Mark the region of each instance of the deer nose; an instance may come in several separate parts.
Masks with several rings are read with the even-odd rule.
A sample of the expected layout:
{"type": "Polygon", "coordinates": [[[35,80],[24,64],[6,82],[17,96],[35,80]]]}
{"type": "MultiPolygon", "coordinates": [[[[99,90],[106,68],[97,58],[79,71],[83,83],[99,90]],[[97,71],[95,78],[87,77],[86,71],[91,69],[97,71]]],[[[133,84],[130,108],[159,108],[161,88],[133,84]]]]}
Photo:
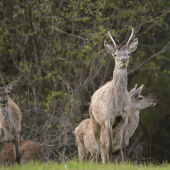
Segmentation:
{"type": "Polygon", "coordinates": [[[2,99],[1,102],[1,104],[6,104],[7,103],[7,99],[2,99]]]}
{"type": "Polygon", "coordinates": [[[121,61],[121,62],[126,63],[127,61],[127,59],[126,58],[122,58],[121,61]]]}
{"type": "Polygon", "coordinates": [[[155,101],[153,102],[158,103],[158,100],[156,99],[153,100],[155,101]]]}

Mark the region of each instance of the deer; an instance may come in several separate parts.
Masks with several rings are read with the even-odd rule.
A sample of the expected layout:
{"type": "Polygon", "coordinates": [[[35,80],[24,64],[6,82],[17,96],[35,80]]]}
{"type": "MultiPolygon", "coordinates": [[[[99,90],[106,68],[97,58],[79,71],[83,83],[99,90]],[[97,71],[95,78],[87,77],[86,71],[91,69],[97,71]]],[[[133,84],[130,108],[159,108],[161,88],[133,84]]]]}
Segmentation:
{"type": "MultiPolygon", "coordinates": [[[[141,94],[142,88],[143,90],[144,85],[141,85],[136,91],[137,85],[135,85],[135,86],[129,93],[131,97],[131,113],[128,118],[128,124],[125,137],[125,145],[128,146],[130,137],[133,135],[139,123],[139,111],[151,106],[155,106],[157,103],[157,99],[148,97],[146,96],[142,96],[141,94]]],[[[102,163],[106,163],[107,161],[106,149],[108,145],[108,142],[106,134],[106,131],[103,127],[103,129],[100,141],[101,143],[101,151],[102,163]]],[[[120,151],[121,149],[120,144],[119,146],[121,139],[121,135],[120,122],[119,125],[114,129],[117,131],[113,141],[112,140],[112,144],[113,148],[112,153],[116,153],[120,151]]],[[[119,158],[118,154],[115,155],[116,159],[118,159],[119,158]]]]}
{"type": "MultiPolygon", "coordinates": [[[[143,109],[151,106],[155,106],[157,102],[157,100],[149,97],[143,96],[141,94],[141,90],[142,92],[143,85],[139,88],[136,90],[137,85],[135,85],[135,87],[128,93],[131,97],[131,113],[129,119],[128,117],[128,121],[127,132],[125,138],[125,142],[126,146],[128,146],[130,137],[133,135],[138,125],[139,119],[139,111],[143,109]]],[[[93,162],[96,158],[97,147],[96,146],[95,139],[93,133],[92,124],[92,120],[90,119],[84,119],[80,124],[75,130],[74,135],[75,133],[76,139],[76,144],[78,148],[78,152],[80,150],[82,151],[77,153],[79,153],[79,160],[85,161],[84,160],[88,155],[89,151],[91,154],[90,160],[93,162]],[[81,156],[81,153],[85,153],[83,154],[81,156]]],[[[106,150],[108,143],[108,139],[107,132],[105,127],[101,127],[101,135],[100,139],[101,151],[102,163],[106,163],[107,161],[107,157],[106,150]]],[[[120,144],[121,138],[120,121],[117,126],[114,130],[117,130],[115,138],[113,135],[113,139],[112,143],[113,147],[112,153],[115,153],[121,150],[120,144]]],[[[118,155],[117,158],[120,154],[116,154],[118,155]]]]}
{"type": "MultiPolygon", "coordinates": [[[[20,159],[22,164],[28,163],[30,161],[38,161],[38,160],[42,161],[46,161],[46,159],[45,155],[42,151],[41,148],[36,142],[28,140],[20,140],[19,143],[19,149],[20,159]]],[[[16,159],[15,161],[14,156],[13,143],[11,142],[5,145],[0,154],[0,165],[11,165],[16,163],[16,159]]]]}
{"type": "Polygon", "coordinates": [[[88,154],[88,150],[85,149],[83,136],[85,135],[82,133],[82,132],[86,130],[88,127],[89,123],[91,123],[91,119],[87,119],[83,120],[75,130],[76,131],[72,132],[76,137],[76,144],[78,148],[78,155],[79,161],[83,161],[86,157],[88,154]]]}
{"type": "Polygon", "coordinates": [[[96,158],[96,162],[99,162],[100,148],[100,141],[101,127],[105,127],[107,131],[109,146],[108,144],[107,152],[108,162],[110,162],[110,158],[112,153],[112,127],[115,127],[116,122],[121,119],[121,146],[122,160],[124,163],[125,147],[125,136],[128,119],[130,112],[130,97],[127,90],[127,67],[129,62],[130,54],[136,50],[138,45],[138,40],[137,38],[130,43],[133,36],[134,29],[132,29],[132,32],[127,44],[122,47],[117,46],[109,31],[107,31],[114,45],[114,47],[109,43],[105,39],[104,44],[106,51],[112,55],[115,59],[115,66],[113,74],[113,79],[97,90],[92,96],[91,101],[91,105],[89,109],[90,116],[92,120],[93,133],[95,138],[97,149],[96,158]]]}
{"type": "Polygon", "coordinates": [[[18,84],[20,81],[20,77],[17,78],[6,86],[7,87],[0,87],[0,147],[0,152],[5,144],[6,143],[11,142],[13,143],[14,151],[15,158],[17,163],[20,164],[20,158],[18,150],[19,137],[21,130],[21,114],[20,110],[18,106],[9,96],[11,91],[16,88],[18,84]]]}

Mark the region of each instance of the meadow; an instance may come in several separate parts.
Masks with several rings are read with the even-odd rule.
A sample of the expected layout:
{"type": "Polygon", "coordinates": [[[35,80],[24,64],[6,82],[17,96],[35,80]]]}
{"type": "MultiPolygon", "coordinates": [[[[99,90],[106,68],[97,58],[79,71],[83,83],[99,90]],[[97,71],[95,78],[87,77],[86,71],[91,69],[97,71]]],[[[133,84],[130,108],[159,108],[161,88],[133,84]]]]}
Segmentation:
{"type": "Polygon", "coordinates": [[[124,164],[126,165],[120,164],[104,164],[106,165],[90,163],[85,163],[74,161],[69,161],[71,162],[64,163],[50,162],[46,163],[36,162],[30,162],[27,164],[18,166],[18,165],[7,167],[0,166],[0,170],[168,170],[170,169],[170,165],[166,163],[159,165],[155,165],[151,164],[147,165],[135,165],[130,163],[124,164]]]}

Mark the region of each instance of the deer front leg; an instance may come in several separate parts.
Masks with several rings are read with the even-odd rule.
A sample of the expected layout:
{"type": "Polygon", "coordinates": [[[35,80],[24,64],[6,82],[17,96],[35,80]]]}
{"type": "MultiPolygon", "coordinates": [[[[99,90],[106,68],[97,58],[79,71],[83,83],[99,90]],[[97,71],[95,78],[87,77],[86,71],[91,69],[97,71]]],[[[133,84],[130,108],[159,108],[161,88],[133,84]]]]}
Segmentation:
{"type": "Polygon", "coordinates": [[[0,153],[2,151],[5,145],[4,141],[3,143],[0,143],[0,153]]]}
{"type": "Polygon", "coordinates": [[[14,142],[13,140],[14,151],[14,155],[17,163],[20,164],[20,160],[19,147],[19,136],[18,134],[15,138],[14,142]]]}
{"type": "Polygon", "coordinates": [[[97,151],[95,159],[96,157],[96,163],[100,162],[99,161],[100,151],[100,137],[101,129],[101,125],[97,123],[92,114],[91,116],[92,122],[93,132],[96,143],[97,151]]]}
{"type": "Polygon", "coordinates": [[[86,151],[82,146],[80,147],[78,147],[78,153],[79,161],[84,161],[87,156],[86,151]]]}
{"type": "Polygon", "coordinates": [[[101,148],[101,152],[102,164],[108,163],[107,162],[107,157],[106,150],[106,146],[102,145],[101,148]]]}
{"type": "Polygon", "coordinates": [[[122,162],[125,163],[125,151],[126,147],[125,140],[126,131],[128,123],[128,118],[127,116],[123,122],[122,120],[121,129],[121,144],[120,142],[121,150],[122,158],[122,162]]]}
{"type": "Polygon", "coordinates": [[[112,143],[112,127],[110,123],[110,120],[108,120],[105,122],[105,126],[107,130],[108,141],[108,145],[106,147],[107,157],[108,163],[110,163],[112,151],[113,150],[112,143]]]}

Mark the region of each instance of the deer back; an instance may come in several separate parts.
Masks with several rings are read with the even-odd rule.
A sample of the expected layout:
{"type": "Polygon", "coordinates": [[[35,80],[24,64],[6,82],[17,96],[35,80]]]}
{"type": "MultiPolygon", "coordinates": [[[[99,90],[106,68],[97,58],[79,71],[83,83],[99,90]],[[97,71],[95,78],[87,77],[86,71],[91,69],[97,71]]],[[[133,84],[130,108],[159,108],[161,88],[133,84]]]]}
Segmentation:
{"type": "MultiPolygon", "coordinates": [[[[37,143],[33,141],[21,140],[19,143],[19,153],[21,158],[21,162],[24,163],[26,163],[32,160],[39,160],[44,161],[46,159],[44,154],[41,149],[41,148],[37,143]]],[[[13,143],[7,143],[3,149],[0,154],[0,165],[10,165],[16,163],[14,156],[13,143]]]]}

